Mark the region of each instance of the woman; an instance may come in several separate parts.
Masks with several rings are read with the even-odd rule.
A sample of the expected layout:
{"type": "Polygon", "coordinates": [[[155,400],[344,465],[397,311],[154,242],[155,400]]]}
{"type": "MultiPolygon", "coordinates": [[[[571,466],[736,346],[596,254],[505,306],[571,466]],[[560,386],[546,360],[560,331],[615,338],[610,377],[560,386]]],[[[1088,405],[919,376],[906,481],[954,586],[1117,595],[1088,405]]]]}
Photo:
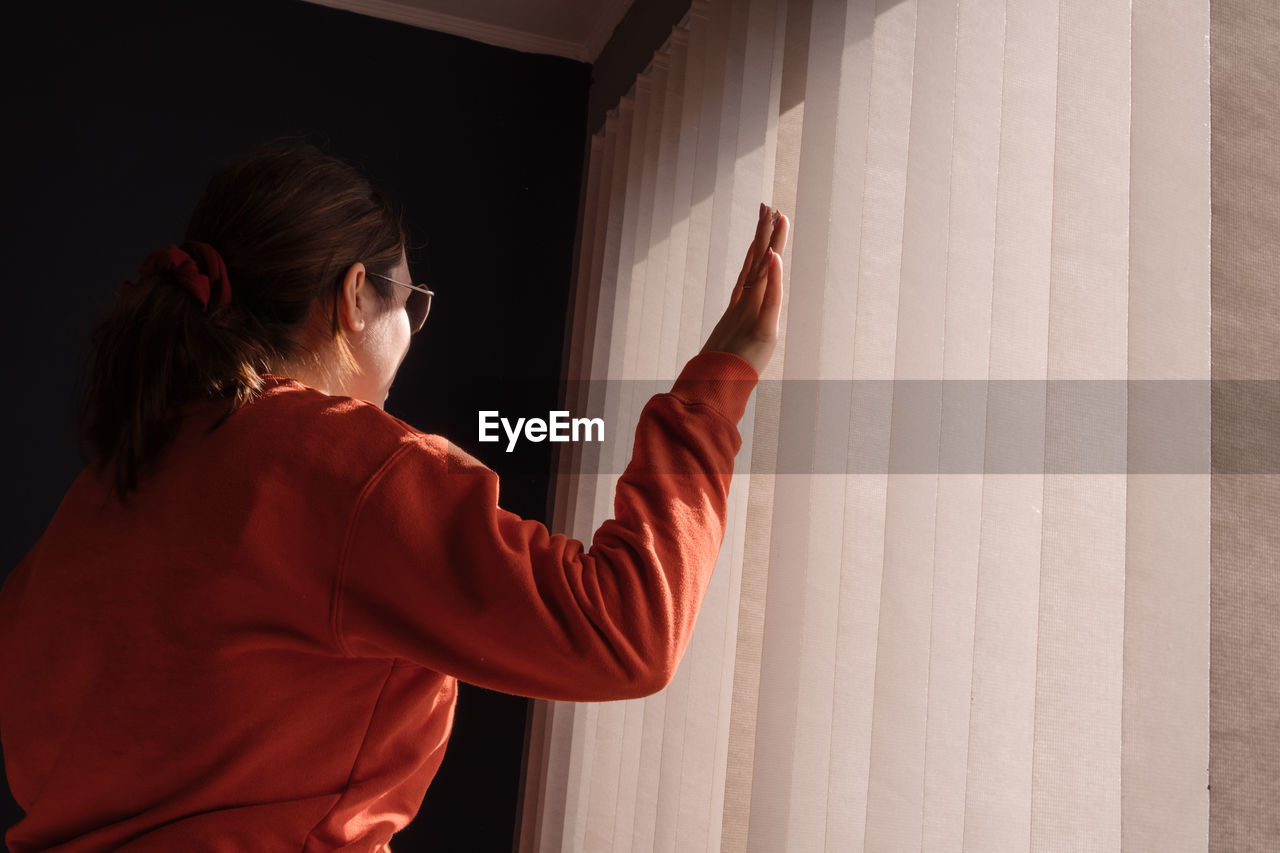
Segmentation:
{"type": "Polygon", "coordinates": [[[153,253],[95,333],[95,365],[81,426],[92,464],[75,480],[47,529],[0,591],[0,730],[10,786],[27,816],[5,835],[10,850],[382,850],[416,812],[443,755],[452,720],[456,680],[529,697],[584,701],[645,696],[666,686],[685,647],[721,541],[739,417],[776,343],[787,220],[762,205],[757,230],[725,314],[669,392],[652,397],[640,417],[632,462],[617,484],[615,513],[596,533],[591,549],[499,508],[497,475],[440,437],[422,433],[382,411],[397,369],[430,307],[430,293],[410,281],[400,223],[384,200],[351,167],[310,147],[267,148],[214,177],[192,215],[185,244],[153,253]]]}

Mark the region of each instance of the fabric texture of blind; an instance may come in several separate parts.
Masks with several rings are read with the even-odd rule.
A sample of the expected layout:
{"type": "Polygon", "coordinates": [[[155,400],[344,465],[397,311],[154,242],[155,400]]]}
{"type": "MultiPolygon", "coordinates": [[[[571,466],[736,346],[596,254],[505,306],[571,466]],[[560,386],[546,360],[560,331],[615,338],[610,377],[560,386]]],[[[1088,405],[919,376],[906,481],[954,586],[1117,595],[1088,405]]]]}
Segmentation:
{"type": "MultiPolygon", "coordinates": [[[[744,418],[725,539],[692,642],[671,685],[647,699],[592,705],[538,702],[532,719],[521,851],[1207,850],[1209,834],[1210,298],[1209,9],[1207,0],[699,0],[592,141],[568,362],[566,408],[604,418],[617,435],[630,435],[643,402],[697,352],[726,305],[762,199],[791,216],[780,342],[744,418]]],[[[606,518],[629,445],[574,445],[562,454],[554,523],[583,540],[606,518]]]]}

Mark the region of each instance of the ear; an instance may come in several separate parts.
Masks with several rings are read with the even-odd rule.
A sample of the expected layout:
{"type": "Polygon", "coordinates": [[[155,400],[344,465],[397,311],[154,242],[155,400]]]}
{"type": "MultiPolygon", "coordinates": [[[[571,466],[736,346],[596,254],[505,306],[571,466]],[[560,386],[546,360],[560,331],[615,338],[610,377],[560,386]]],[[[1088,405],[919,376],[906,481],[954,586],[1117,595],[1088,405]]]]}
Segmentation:
{"type": "Polygon", "coordinates": [[[358,262],[350,267],[344,275],[341,291],[339,297],[338,314],[341,328],[347,335],[358,335],[362,333],[366,322],[373,316],[374,304],[374,295],[372,285],[367,276],[365,266],[358,262]]]}

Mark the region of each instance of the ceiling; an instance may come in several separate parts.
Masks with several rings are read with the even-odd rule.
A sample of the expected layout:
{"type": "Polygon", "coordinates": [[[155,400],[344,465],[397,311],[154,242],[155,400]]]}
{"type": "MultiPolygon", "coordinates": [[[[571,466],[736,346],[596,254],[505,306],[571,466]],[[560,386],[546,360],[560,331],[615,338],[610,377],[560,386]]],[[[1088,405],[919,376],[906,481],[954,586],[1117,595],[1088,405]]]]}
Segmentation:
{"type": "Polygon", "coordinates": [[[460,36],[493,45],[529,52],[556,55],[593,64],[634,0],[308,0],[319,4],[460,36]]]}

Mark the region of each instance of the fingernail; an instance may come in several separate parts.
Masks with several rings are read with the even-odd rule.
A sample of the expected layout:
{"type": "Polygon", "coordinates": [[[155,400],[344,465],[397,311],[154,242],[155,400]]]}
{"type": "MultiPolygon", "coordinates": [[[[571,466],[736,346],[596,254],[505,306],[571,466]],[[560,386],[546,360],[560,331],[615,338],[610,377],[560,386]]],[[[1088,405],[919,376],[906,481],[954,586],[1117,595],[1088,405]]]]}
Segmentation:
{"type": "Polygon", "coordinates": [[[766,209],[766,205],[763,203],[761,203],[758,214],[759,218],[763,219],[766,209]]]}

